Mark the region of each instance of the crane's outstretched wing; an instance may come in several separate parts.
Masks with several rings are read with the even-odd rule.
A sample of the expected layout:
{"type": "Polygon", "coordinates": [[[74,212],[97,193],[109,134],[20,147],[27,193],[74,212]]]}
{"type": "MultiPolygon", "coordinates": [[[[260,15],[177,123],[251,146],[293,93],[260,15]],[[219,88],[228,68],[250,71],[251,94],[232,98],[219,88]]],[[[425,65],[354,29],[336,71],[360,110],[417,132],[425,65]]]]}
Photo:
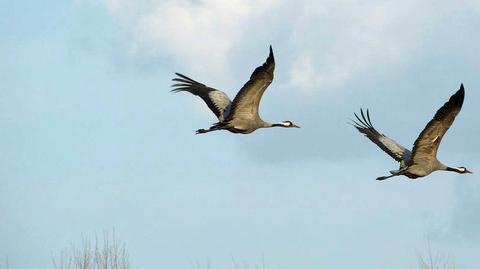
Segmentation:
{"type": "Polygon", "coordinates": [[[189,92],[200,97],[207,105],[210,109],[217,117],[220,121],[224,121],[224,114],[228,114],[231,104],[229,97],[223,92],[219,90],[209,87],[194,80],[186,76],[179,73],[175,73],[178,77],[171,80],[179,82],[171,86],[175,88],[170,91],[174,92],[180,92],[184,91],[189,92]]]}
{"type": "Polygon", "coordinates": [[[367,108],[366,117],[362,109],[361,112],[361,119],[355,112],[354,114],[359,122],[353,121],[353,125],[358,131],[362,133],[385,152],[397,161],[401,162],[406,154],[410,156],[410,151],[405,148],[393,140],[383,134],[380,134],[373,126],[371,122],[368,109],[367,108]]]}
{"type": "Polygon", "coordinates": [[[252,74],[249,81],[243,86],[237,94],[232,103],[232,109],[228,118],[255,119],[259,118],[258,111],[261,98],[266,89],[272,82],[274,74],[275,63],[272,48],[270,45],[270,52],[268,57],[263,65],[256,68],[252,74]]]}
{"type": "Polygon", "coordinates": [[[465,94],[463,84],[461,84],[460,89],[455,94],[450,97],[449,101],[444,104],[436,113],[432,120],[427,124],[414,143],[412,159],[413,163],[420,163],[434,159],[436,156],[438,148],[444,135],[452,124],[455,118],[461,110],[463,103],[465,94]]]}

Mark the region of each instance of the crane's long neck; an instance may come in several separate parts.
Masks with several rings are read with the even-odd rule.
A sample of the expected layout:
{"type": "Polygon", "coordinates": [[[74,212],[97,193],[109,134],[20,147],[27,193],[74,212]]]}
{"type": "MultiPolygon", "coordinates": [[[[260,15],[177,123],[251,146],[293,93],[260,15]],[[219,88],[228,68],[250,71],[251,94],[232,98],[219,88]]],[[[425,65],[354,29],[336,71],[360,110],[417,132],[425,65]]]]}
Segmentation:
{"type": "Polygon", "coordinates": [[[458,173],[462,173],[465,171],[459,170],[461,169],[455,167],[451,167],[445,166],[446,167],[442,170],[449,171],[458,173]]]}
{"type": "Polygon", "coordinates": [[[271,123],[263,121],[262,126],[264,128],[279,127],[287,127],[285,123],[281,122],[275,123],[271,123]]]}
{"type": "Polygon", "coordinates": [[[438,170],[443,170],[447,171],[454,172],[461,174],[466,174],[466,173],[470,174],[473,173],[466,168],[462,166],[458,167],[451,167],[441,164],[443,166],[438,170]]]}
{"type": "Polygon", "coordinates": [[[441,163],[440,164],[440,169],[446,171],[454,172],[459,173],[461,174],[465,172],[464,170],[460,169],[460,167],[450,167],[445,165],[441,163]]]}
{"type": "Polygon", "coordinates": [[[447,169],[450,169],[450,167],[449,167],[446,165],[445,165],[439,161],[437,159],[437,170],[451,171],[447,169]]]}

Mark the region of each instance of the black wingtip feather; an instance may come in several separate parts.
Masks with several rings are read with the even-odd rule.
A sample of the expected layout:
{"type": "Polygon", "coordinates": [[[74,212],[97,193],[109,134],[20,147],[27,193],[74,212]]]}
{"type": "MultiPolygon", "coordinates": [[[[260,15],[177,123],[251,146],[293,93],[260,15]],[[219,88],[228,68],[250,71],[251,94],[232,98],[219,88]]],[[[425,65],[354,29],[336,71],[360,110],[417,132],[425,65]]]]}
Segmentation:
{"type": "Polygon", "coordinates": [[[449,102],[453,102],[457,104],[463,104],[465,92],[464,88],[463,83],[462,83],[459,90],[453,95],[451,97],[449,101],[449,102]]]}
{"type": "Polygon", "coordinates": [[[367,129],[374,128],[370,118],[369,112],[368,108],[366,111],[366,115],[365,113],[362,108],[361,110],[360,108],[360,114],[354,113],[354,115],[358,121],[352,120],[354,126],[358,129],[367,129]]]}
{"type": "Polygon", "coordinates": [[[462,92],[463,96],[464,94],[464,90],[465,92],[463,83],[461,83],[460,89],[456,92],[462,92]]]}
{"type": "Polygon", "coordinates": [[[366,119],[362,108],[361,110],[361,115],[364,123],[368,123],[368,121],[366,119]]]}
{"type": "MultiPolygon", "coordinates": [[[[369,121],[368,119],[367,121],[367,118],[369,119],[369,117],[370,116],[366,117],[364,111],[363,113],[363,109],[361,109],[361,114],[363,121],[364,124],[368,127],[372,127],[369,121]]],[[[368,114],[368,110],[367,108],[367,112],[368,114]]]]}
{"type": "Polygon", "coordinates": [[[371,120],[369,114],[369,109],[367,109],[367,116],[368,122],[370,126],[373,126],[373,123],[372,125],[371,120]]]}
{"type": "Polygon", "coordinates": [[[181,81],[182,79],[187,81],[191,83],[198,83],[198,82],[180,73],[176,73],[178,72],[174,73],[179,77],[181,78],[174,78],[173,80],[177,81],[181,81]]]}
{"type": "Polygon", "coordinates": [[[357,129],[360,129],[358,130],[363,129],[368,128],[368,127],[359,116],[356,113],[354,114],[358,121],[359,122],[355,122],[357,126],[357,129]]]}
{"type": "MultiPolygon", "coordinates": [[[[360,123],[362,123],[362,121],[359,116],[355,113],[354,114],[355,116],[360,123]]],[[[360,125],[359,123],[358,125],[360,125]]]]}
{"type": "Polygon", "coordinates": [[[270,44],[269,51],[269,55],[267,59],[267,62],[275,62],[274,57],[272,46],[270,44]]]}

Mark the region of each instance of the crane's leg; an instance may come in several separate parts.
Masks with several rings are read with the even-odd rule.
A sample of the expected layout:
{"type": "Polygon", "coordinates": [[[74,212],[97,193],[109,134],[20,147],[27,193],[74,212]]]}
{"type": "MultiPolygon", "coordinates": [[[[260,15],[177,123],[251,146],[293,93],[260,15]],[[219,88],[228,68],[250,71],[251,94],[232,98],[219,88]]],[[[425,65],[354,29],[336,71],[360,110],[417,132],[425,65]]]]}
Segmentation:
{"type": "Polygon", "coordinates": [[[388,179],[392,177],[400,176],[402,175],[407,171],[408,167],[407,167],[400,169],[396,171],[390,171],[391,175],[387,176],[379,177],[377,177],[377,180],[383,180],[388,179]]]}
{"type": "Polygon", "coordinates": [[[394,171],[390,171],[391,175],[387,176],[384,176],[376,178],[376,180],[383,180],[393,177],[403,175],[403,173],[407,170],[405,169],[399,169],[401,170],[394,171]]]}
{"type": "Polygon", "coordinates": [[[396,176],[400,175],[398,174],[392,174],[394,175],[384,176],[382,176],[375,179],[377,180],[383,180],[396,176]]]}
{"type": "Polygon", "coordinates": [[[222,130],[220,129],[223,129],[218,126],[214,125],[215,126],[212,126],[208,129],[198,129],[196,132],[196,134],[202,134],[207,133],[213,131],[222,130]]]}
{"type": "Polygon", "coordinates": [[[207,129],[197,129],[195,134],[203,134],[211,131],[213,130],[207,129]]]}
{"type": "Polygon", "coordinates": [[[398,170],[391,170],[389,171],[391,175],[392,173],[392,175],[397,173],[400,171],[398,170]]]}

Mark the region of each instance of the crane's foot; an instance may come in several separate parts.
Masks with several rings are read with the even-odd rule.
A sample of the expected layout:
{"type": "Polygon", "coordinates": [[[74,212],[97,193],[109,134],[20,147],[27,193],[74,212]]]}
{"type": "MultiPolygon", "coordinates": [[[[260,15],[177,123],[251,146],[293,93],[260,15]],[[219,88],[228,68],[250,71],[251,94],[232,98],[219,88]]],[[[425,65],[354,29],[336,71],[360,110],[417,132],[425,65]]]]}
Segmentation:
{"type": "Polygon", "coordinates": [[[197,131],[196,129],[196,134],[201,134],[209,132],[208,131],[204,129],[198,129],[197,131]]]}

